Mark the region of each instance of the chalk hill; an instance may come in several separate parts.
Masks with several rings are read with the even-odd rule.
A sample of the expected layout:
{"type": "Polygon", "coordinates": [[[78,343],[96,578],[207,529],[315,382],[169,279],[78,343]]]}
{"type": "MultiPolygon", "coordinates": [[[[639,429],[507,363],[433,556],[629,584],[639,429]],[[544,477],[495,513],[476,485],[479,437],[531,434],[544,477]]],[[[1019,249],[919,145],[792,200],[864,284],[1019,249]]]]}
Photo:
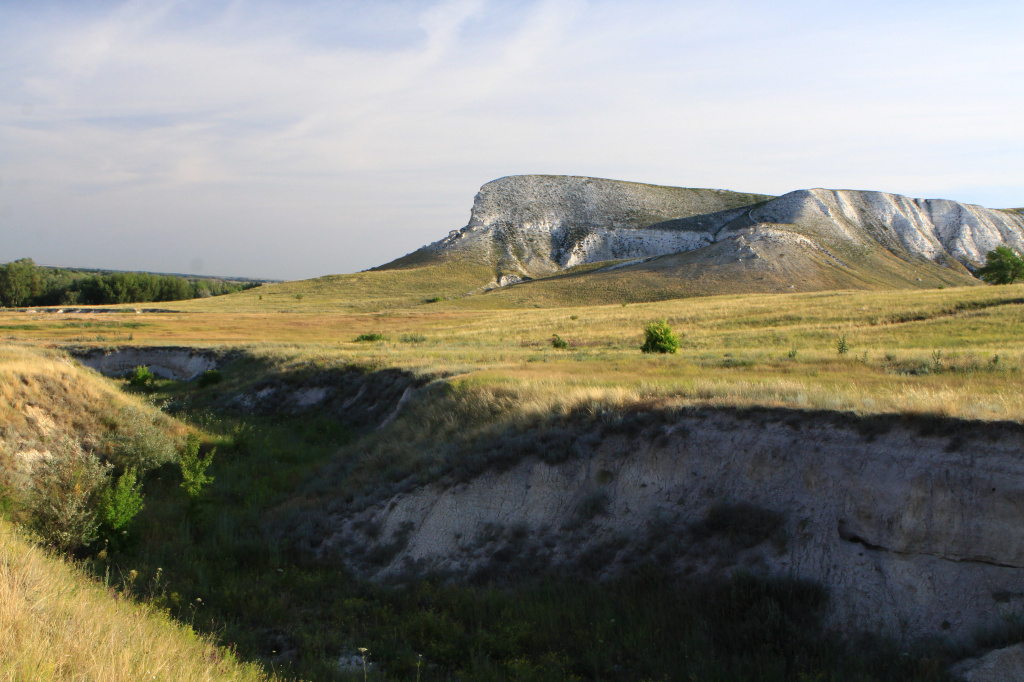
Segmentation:
{"type": "Polygon", "coordinates": [[[777,197],[720,190],[677,188],[584,177],[531,175],[505,177],[483,185],[476,197],[468,225],[378,270],[406,269],[456,261],[486,266],[494,275],[487,289],[533,280],[516,294],[552,299],[616,297],[641,300],[703,294],[851,288],[929,287],[978,283],[970,272],[984,262],[986,252],[1002,244],[1024,251],[1024,217],[1016,210],[996,210],[945,200],[921,200],[881,192],[819,189],[799,190],[777,197]]]}

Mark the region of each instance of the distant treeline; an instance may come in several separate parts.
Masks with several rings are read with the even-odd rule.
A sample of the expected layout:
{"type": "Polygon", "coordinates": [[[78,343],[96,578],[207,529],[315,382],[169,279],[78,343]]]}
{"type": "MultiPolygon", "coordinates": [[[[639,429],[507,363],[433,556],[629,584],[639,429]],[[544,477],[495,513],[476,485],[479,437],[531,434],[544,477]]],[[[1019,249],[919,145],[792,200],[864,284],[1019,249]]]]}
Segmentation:
{"type": "Polygon", "coordinates": [[[259,286],[259,282],[233,282],[215,279],[193,279],[177,276],[146,273],[115,272],[98,274],[77,270],[37,266],[30,257],[0,265],[0,306],[11,307],[53,305],[83,305],[118,304],[182,300],[227,294],[259,286]]]}

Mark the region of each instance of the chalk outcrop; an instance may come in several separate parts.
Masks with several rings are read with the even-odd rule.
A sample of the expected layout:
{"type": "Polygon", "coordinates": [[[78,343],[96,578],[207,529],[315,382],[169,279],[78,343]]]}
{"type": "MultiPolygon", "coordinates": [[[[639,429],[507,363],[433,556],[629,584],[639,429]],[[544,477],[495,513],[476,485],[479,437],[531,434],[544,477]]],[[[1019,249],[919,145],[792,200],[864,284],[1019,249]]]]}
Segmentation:
{"type": "Polygon", "coordinates": [[[467,226],[420,250],[418,259],[459,257],[494,265],[496,287],[545,276],[582,264],[619,260],[640,260],[696,251],[742,238],[771,242],[781,248],[797,251],[808,246],[845,271],[871,270],[876,264],[863,261],[868,256],[943,267],[968,281],[971,271],[984,263],[986,252],[1002,244],[1024,251],[1024,217],[1014,211],[1001,211],[945,200],[921,200],[881,192],[819,189],[799,190],[777,197],[720,190],[678,188],[573,176],[509,176],[485,184],[477,194],[467,226]]]}
{"type": "Polygon", "coordinates": [[[70,353],[83,364],[108,376],[121,376],[140,366],[147,367],[156,377],[178,380],[193,380],[207,370],[215,369],[221,362],[217,352],[187,347],[122,347],[109,349],[96,348],[70,349],[70,353]]]}

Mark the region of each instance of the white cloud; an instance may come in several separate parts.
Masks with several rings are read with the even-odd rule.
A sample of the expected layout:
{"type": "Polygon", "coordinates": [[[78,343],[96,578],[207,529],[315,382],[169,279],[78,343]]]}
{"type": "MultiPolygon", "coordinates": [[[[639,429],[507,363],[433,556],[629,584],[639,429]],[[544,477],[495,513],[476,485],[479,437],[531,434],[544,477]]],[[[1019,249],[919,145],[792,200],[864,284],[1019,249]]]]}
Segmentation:
{"type": "Polygon", "coordinates": [[[413,249],[464,223],[477,185],[500,175],[524,172],[591,174],[631,180],[776,192],[807,186],[861,187],[1000,204],[1023,204],[1024,134],[1019,124],[1024,47],[1018,39],[1024,10],[1011,3],[973,4],[970,12],[943,3],[859,3],[826,10],[817,3],[688,2],[483,1],[291,4],[268,2],[195,3],[136,1],[87,10],[70,3],[46,5],[50,12],[0,10],[0,37],[9,48],[0,58],[0,260],[32,254],[38,261],[182,270],[198,255],[165,242],[168,233],[203,241],[207,271],[274,276],[306,276],[369,267],[413,249]]]}

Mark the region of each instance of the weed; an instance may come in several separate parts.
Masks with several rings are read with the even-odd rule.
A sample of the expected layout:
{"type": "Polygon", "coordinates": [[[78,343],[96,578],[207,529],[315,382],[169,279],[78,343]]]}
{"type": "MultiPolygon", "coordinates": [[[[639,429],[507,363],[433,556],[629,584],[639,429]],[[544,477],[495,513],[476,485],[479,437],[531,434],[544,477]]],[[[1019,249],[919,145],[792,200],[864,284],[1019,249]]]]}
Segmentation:
{"type": "Polygon", "coordinates": [[[839,355],[846,354],[850,349],[844,334],[839,340],[837,344],[837,351],[839,355]]]}
{"type": "Polygon", "coordinates": [[[356,342],[380,342],[387,341],[387,337],[381,333],[361,333],[353,340],[356,342]]]}
{"type": "Polygon", "coordinates": [[[551,344],[553,348],[558,349],[566,349],[569,347],[569,343],[565,340],[561,338],[558,334],[553,334],[551,340],[551,344]]]}

